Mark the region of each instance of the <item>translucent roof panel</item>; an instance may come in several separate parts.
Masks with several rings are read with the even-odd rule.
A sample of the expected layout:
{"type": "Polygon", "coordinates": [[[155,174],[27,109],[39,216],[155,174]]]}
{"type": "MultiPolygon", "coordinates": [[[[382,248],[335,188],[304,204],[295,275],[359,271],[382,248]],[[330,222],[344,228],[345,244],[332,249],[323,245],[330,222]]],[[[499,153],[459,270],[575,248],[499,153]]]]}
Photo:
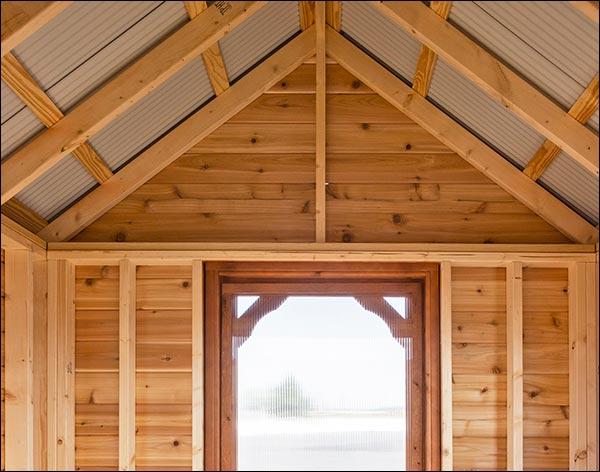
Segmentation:
{"type": "Polygon", "coordinates": [[[421,44],[368,2],[348,2],[343,2],[342,15],[342,31],[366,50],[374,55],[381,61],[396,72],[407,82],[412,83],[421,48],[421,44]]]}
{"type": "Polygon", "coordinates": [[[271,1],[265,6],[221,39],[219,44],[229,80],[233,81],[265,57],[276,48],[300,31],[298,2],[271,1]]]}

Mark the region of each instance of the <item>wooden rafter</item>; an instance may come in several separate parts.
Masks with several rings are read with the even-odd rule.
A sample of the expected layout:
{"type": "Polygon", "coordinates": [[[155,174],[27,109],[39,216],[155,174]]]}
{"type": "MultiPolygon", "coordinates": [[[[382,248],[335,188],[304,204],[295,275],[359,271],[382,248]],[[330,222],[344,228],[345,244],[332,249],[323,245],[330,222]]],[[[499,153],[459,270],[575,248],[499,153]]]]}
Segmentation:
{"type": "Polygon", "coordinates": [[[315,184],[316,191],[315,210],[316,232],[316,242],[326,242],[326,35],[325,31],[326,25],[326,14],[324,2],[317,2],[315,9],[316,39],[316,138],[315,184]]]}
{"type": "MultiPolygon", "coordinates": [[[[427,96],[430,84],[437,59],[437,55],[429,48],[423,44],[421,46],[421,50],[416,69],[413,82],[413,89],[418,92],[421,96],[427,96]]],[[[429,7],[445,21],[448,17],[452,3],[451,1],[432,1],[429,7]]]]}
{"type": "MultiPolygon", "coordinates": [[[[3,80],[40,120],[48,129],[65,116],[41,88],[11,52],[1,58],[1,75],[3,80]]],[[[73,154],[84,167],[98,182],[102,183],[112,176],[112,171],[88,143],[84,142],[77,148],[73,150],[73,154]]]]}
{"type": "Polygon", "coordinates": [[[1,206],[1,212],[30,231],[37,233],[47,226],[48,222],[34,211],[24,204],[15,198],[13,198],[1,206]]]}
{"type": "Polygon", "coordinates": [[[326,12],[327,24],[335,30],[340,32],[341,26],[341,1],[326,1],[326,12]]]}
{"type": "Polygon", "coordinates": [[[226,33],[249,17],[264,5],[265,1],[241,2],[217,2],[200,15],[186,24],[125,70],[69,113],[51,128],[16,152],[2,163],[2,195],[1,204],[5,202],[38,177],[58,163],[68,154],[123,113],[216,42],[226,33]]]}
{"type": "Polygon", "coordinates": [[[571,1],[570,3],[589,18],[596,23],[599,23],[599,1],[571,1]]]}
{"type": "Polygon", "coordinates": [[[595,243],[598,239],[598,230],[544,189],[530,179],[488,146],[432,104],[418,94],[354,45],[332,29],[327,29],[327,42],[328,54],[341,65],[393,105],[488,177],[499,185],[533,211],[573,240],[578,242],[595,243]]]}
{"type": "Polygon", "coordinates": [[[299,8],[300,22],[302,30],[306,30],[315,23],[315,1],[298,1],[299,8]]]}
{"type": "Polygon", "coordinates": [[[72,1],[1,1],[1,56],[5,55],[72,4],[72,1]]]}
{"type": "MultiPolygon", "coordinates": [[[[217,96],[226,90],[230,86],[226,70],[218,42],[208,48],[202,55],[209,79],[214,91],[217,96]]],[[[188,13],[190,20],[192,20],[208,8],[206,1],[185,1],[184,4],[188,13]]]]}
{"type": "MultiPolygon", "coordinates": [[[[597,73],[596,75],[569,111],[569,115],[581,123],[586,123],[598,109],[599,105],[599,77],[597,73]]],[[[560,147],[555,144],[550,140],[546,140],[539,149],[527,165],[523,171],[527,175],[532,179],[536,180],[544,173],[560,152],[560,147]]]]}
{"type": "Polygon", "coordinates": [[[515,113],[528,124],[566,151],[574,158],[588,169],[598,175],[599,152],[598,136],[563,111],[560,107],[530,85],[518,75],[465,35],[420,2],[385,2],[372,2],[383,13],[484,90],[491,96],[515,113]]]}
{"type": "Polygon", "coordinates": [[[77,203],[40,232],[41,237],[54,241],[68,240],[135,190],[180,156],[192,146],[203,139],[301,64],[315,53],[316,34],[313,26],[295,38],[241,79],[222,94],[209,103],[148,149],[107,181],[77,203]]]}

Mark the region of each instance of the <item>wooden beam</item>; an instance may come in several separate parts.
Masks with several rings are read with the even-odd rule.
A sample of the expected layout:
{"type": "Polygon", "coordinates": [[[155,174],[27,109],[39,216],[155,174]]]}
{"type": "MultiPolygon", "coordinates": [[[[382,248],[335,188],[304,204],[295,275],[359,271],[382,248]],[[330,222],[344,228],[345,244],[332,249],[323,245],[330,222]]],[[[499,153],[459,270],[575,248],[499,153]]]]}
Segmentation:
{"type": "Polygon", "coordinates": [[[217,41],[225,34],[261,8],[266,2],[262,1],[252,2],[216,2],[202,14],[186,24],[92,95],[53,126],[2,162],[2,204],[60,161],[68,154],[138,102],[217,41]]]}
{"type": "Polygon", "coordinates": [[[314,24],[315,20],[315,1],[299,1],[298,3],[299,7],[300,23],[303,31],[307,29],[314,24]]]}
{"type": "Polygon", "coordinates": [[[311,28],[295,38],[241,79],[233,86],[205,106],[144,152],[110,179],[81,200],[42,230],[39,234],[54,241],[66,240],[72,237],[180,156],[192,146],[203,139],[301,64],[315,53],[315,29],[311,28]]]}
{"type": "Polygon", "coordinates": [[[192,317],[192,470],[197,471],[204,470],[204,327],[203,266],[202,261],[196,260],[192,262],[192,317]]]}
{"type": "Polygon", "coordinates": [[[34,470],[48,470],[47,461],[47,412],[48,408],[47,401],[48,384],[47,371],[47,360],[48,356],[47,345],[47,287],[48,279],[46,254],[42,255],[32,253],[34,274],[33,283],[33,318],[34,322],[33,333],[33,361],[34,367],[33,390],[34,396],[33,400],[34,456],[34,470]]]}
{"type": "Polygon", "coordinates": [[[575,242],[595,243],[598,239],[598,231],[584,219],[526,176],[496,152],[444,113],[414,91],[373,59],[332,29],[328,29],[327,34],[328,54],[372,89],[480,171],[575,242]]]}
{"type": "Polygon", "coordinates": [[[72,4],[72,1],[58,1],[54,2],[46,1],[3,1],[1,4],[1,56],[5,55],[72,4]]]}
{"type": "MultiPolygon", "coordinates": [[[[202,55],[208,76],[216,96],[218,96],[230,86],[226,70],[218,42],[208,48],[202,55]]],[[[208,8],[206,1],[183,1],[189,17],[192,20],[208,8]]]]}
{"type": "Polygon", "coordinates": [[[587,470],[587,404],[586,381],[587,370],[586,359],[587,354],[586,341],[586,263],[573,263],[569,268],[568,276],[569,314],[569,400],[569,470],[587,470]]]}
{"type": "MultiPolygon", "coordinates": [[[[598,72],[569,111],[569,115],[581,123],[585,124],[593,115],[598,110],[599,104],[599,76],[598,72]]],[[[523,171],[528,176],[535,181],[544,173],[560,152],[560,147],[549,140],[546,140],[527,165],[523,171]]]]}
{"type": "MultiPolygon", "coordinates": [[[[1,75],[3,80],[40,120],[48,129],[55,124],[65,116],[29,74],[15,56],[9,53],[1,58],[1,75]]],[[[75,157],[94,178],[97,182],[102,183],[112,176],[112,171],[86,141],[72,151],[75,157]]]]}
{"type": "Polygon", "coordinates": [[[504,106],[510,109],[532,127],[558,145],[589,170],[598,175],[599,153],[598,136],[567,114],[557,105],[546,97],[500,61],[420,2],[385,2],[371,2],[378,9],[484,90],[504,106]]]}
{"type": "Polygon", "coordinates": [[[447,261],[443,261],[440,266],[440,361],[441,383],[441,466],[442,470],[449,471],[453,470],[453,447],[452,408],[453,397],[452,386],[452,285],[451,262],[447,261]]]}
{"type": "Polygon", "coordinates": [[[74,385],[75,363],[75,322],[74,295],[75,273],[73,264],[64,260],[48,261],[48,425],[48,470],[74,470],[75,464],[74,458],[75,454],[75,390],[74,385]]]}
{"type": "Polygon", "coordinates": [[[15,198],[13,198],[1,206],[1,212],[24,227],[31,232],[36,233],[42,230],[49,223],[34,211],[15,198]]]}
{"type": "Polygon", "coordinates": [[[27,250],[6,250],[5,255],[5,353],[5,451],[6,455],[5,462],[7,470],[34,470],[34,434],[33,401],[34,397],[33,384],[33,335],[34,331],[33,304],[33,254],[27,250]]]}
{"type": "Polygon", "coordinates": [[[135,446],[136,428],[135,424],[136,398],[136,265],[129,260],[120,260],[119,323],[119,470],[126,471],[131,471],[136,469],[135,446]]]}
{"type": "MultiPolygon", "coordinates": [[[[422,96],[427,96],[430,84],[437,59],[437,55],[429,48],[422,43],[420,53],[413,81],[413,89],[422,96]]],[[[451,1],[430,1],[430,8],[438,15],[445,20],[447,19],[449,14],[452,3],[451,1]]]]}
{"type": "Polygon", "coordinates": [[[599,23],[599,1],[571,1],[570,3],[590,19],[596,23],[599,23]]]}
{"type": "Polygon", "coordinates": [[[317,2],[315,6],[316,41],[316,158],[316,168],[315,180],[316,198],[315,202],[316,242],[326,242],[326,236],[326,121],[326,31],[325,33],[326,21],[325,2],[317,2]]]}
{"type": "Polygon", "coordinates": [[[523,285],[522,262],[513,262],[508,265],[506,272],[506,311],[507,324],[506,328],[507,358],[507,469],[512,470],[523,470],[523,285]]]}
{"type": "Polygon", "coordinates": [[[2,248],[7,250],[12,249],[28,249],[45,256],[46,250],[46,242],[30,231],[20,225],[7,216],[2,213],[1,219],[2,248]]]}
{"type": "Polygon", "coordinates": [[[341,29],[341,17],[342,1],[326,1],[326,13],[327,23],[330,27],[339,32],[341,29]]]}

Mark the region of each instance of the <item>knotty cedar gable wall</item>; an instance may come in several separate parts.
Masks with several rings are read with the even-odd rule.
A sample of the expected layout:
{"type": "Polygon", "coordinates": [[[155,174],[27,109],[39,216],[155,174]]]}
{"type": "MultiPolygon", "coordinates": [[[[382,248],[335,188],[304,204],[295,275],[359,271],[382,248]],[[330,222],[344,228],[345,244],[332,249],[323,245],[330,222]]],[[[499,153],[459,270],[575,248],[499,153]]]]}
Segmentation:
{"type": "MultiPolygon", "coordinates": [[[[76,264],[65,260],[49,260],[49,318],[48,358],[57,370],[48,372],[48,407],[43,395],[33,395],[36,415],[31,424],[23,421],[6,423],[7,444],[14,444],[15,436],[33,433],[34,446],[25,450],[37,465],[48,463],[49,469],[114,470],[119,466],[119,448],[129,447],[139,470],[202,468],[202,335],[202,262],[175,262],[171,265],[138,265],[130,261],[107,261],[105,265],[92,265],[81,259],[76,264]],[[130,349],[124,351],[118,333],[126,327],[134,332],[130,349]],[[119,419],[119,404],[123,410],[129,417],[119,419]],[[125,421],[133,422],[132,430],[122,427],[125,421]]],[[[446,468],[488,470],[509,468],[522,458],[525,469],[594,469],[596,465],[597,392],[596,269],[595,262],[557,263],[506,262],[493,267],[442,262],[441,281],[444,463],[446,468]],[[522,338],[514,322],[522,317],[522,338]],[[523,375],[518,375],[521,358],[523,375]]],[[[23,390],[12,389],[13,376],[6,378],[6,409],[22,408],[23,390]]],[[[33,375],[38,383],[45,382],[46,357],[33,356],[33,375]]],[[[2,319],[8,318],[6,336],[18,336],[23,327],[15,322],[3,304],[2,319]]],[[[22,449],[11,448],[3,457],[8,461],[26,461],[22,449]]],[[[24,367],[8,353],[6,369],[19,376],[24,367]]],[[[3,274],[7,300],[16,288],[10,274],[3,274]]]]}

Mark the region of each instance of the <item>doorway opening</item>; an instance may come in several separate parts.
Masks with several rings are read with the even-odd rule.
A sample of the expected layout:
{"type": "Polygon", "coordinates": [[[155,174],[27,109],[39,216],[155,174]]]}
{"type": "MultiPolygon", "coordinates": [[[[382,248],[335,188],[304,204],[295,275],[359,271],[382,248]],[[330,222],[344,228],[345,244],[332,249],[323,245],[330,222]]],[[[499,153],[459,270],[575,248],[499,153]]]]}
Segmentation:
{"type": "Polygon", "coordinates": [[[438,274],[436,265],[376,264],[313,264],[214,263],[206,265],[206,330],[205,453],[207,470],[422,470],[439,468],[439,342],[437,296],[438,274]]]}

